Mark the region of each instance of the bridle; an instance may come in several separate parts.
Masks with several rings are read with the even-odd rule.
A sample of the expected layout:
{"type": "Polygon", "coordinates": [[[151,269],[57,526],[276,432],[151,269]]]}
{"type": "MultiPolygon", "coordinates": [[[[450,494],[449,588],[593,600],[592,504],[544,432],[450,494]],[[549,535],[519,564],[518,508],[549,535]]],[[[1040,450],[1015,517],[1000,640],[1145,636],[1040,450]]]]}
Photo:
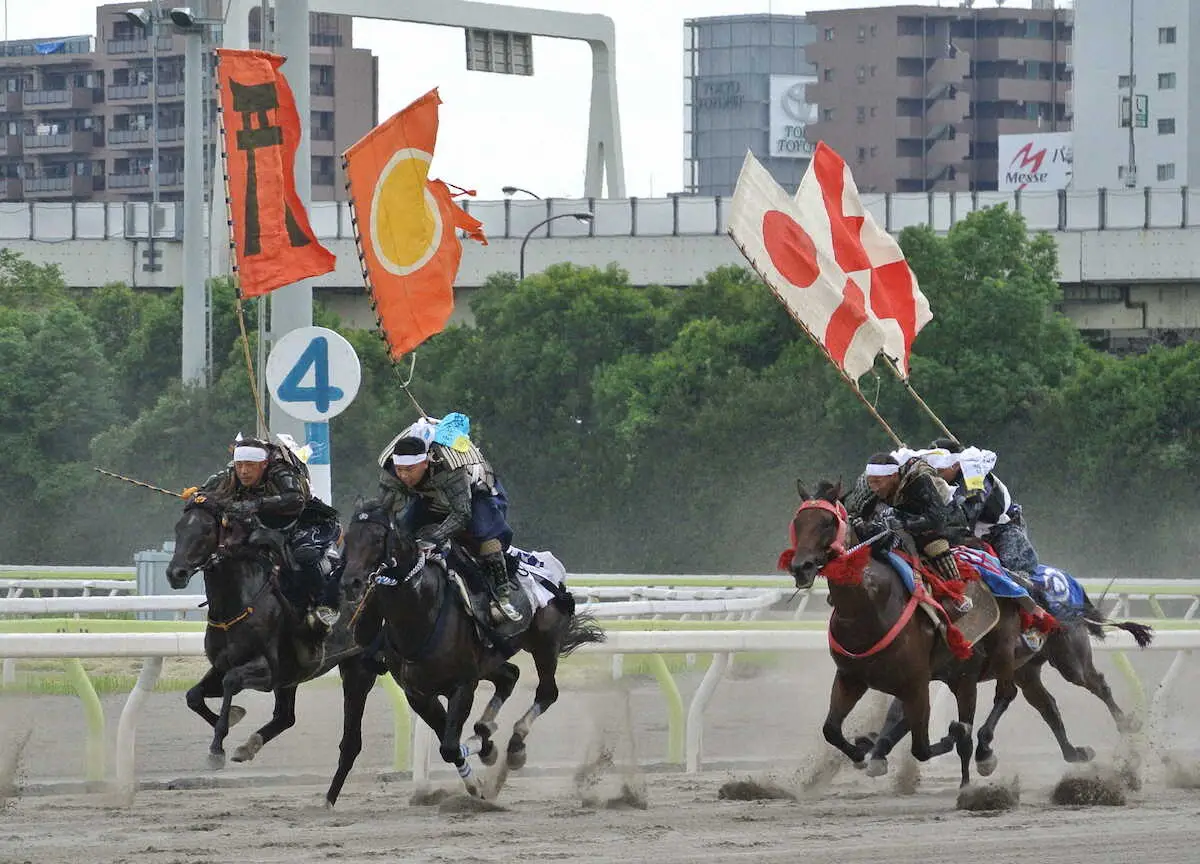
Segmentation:
{"type": "Polygon", "coordinates": [[[796,518],[806,510],[821,510],[831,513],[837,521],[837,532],[834,540],[830,546],[826,561],[842,555],[846,552],[846,544],[849,517],[846,509],[840,501],[830,501],[820,498],[809,498],[801,503],[794,515],[789,527],[790,547],[779,556],[778,567],[782,570],[790,570],[798,541],[795,524],[796,518]]]}

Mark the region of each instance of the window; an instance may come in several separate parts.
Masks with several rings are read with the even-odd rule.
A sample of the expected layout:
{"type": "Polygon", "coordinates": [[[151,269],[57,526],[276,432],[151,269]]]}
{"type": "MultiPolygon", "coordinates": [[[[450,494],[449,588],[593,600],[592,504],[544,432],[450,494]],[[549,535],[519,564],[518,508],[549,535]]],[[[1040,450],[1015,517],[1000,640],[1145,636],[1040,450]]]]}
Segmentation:
{"type": "Polygon", "coordinates": [[[869,113],[870,117],[875,118],[877,115],[877,106],[870,106],[869,113]]]}
{"type": "Polygon", "coordinates": [[[861,124],[865,123],[866,119],[866,106],[857,106],[856,119],[857,123],[861,124]]]}
{"type": "Polygon", "coordinates": [[[1176,44],[1176,27],[1160,27],[1158,30],[1158,40],[1159,44],[1176,44]]]}
{"type": "Polygon", "coordinates": [[[1162,135],[1175,134],[1175,118],[1162,118],[1157,121],[1158,127],[1158,134],[1162,135]]]}
{"type": "Polygon", "coordinates": [[[872,78],[876,76],[877,72],[877,66],[872,64],[869,68],[869,74],[872,78]]]}
{"type": "Polygon", "coordinates": [[[1126,90],[1136,85],[1136,76],[1131,77],[1130,75],[1119,75],[1118,80],[1118,89],[1126,90]]]}
{"type": "Polygon", "coordinates": [[[866,67],[862,65],[859,65],[856,70],[856,78],[859,83],[864,83],[866,78],[866,67]]]}
{"type": "Polygon", "coordinates": [[[829,82],[833,81],[834,77],[834,69],[831,67],[825,67],[823,75],[825,81],[829,82]]]}
{"type": "Polygon", "coordinates": [[[857,32],[857,42],[861,43],[866,41],[866,27],[859,25],[857,32]]]}
{"type": "Polygon", "coordinates": [[[867,157],[867,149],[864,147],[857,147],[857,161],[861,163],[865,162],[867,157]]]}
{"type": "Polygon", "coordinates": [[[1164,164],[1158,164],[1156,170],[1157,180],[1160,182],[1170,181],[1175,179],[1175,163],[1166,163],[1164,164]]]}
{"type": "Polygon", "coordinates": [[[873,24],[869,26],[869,33],[870,37],[874,38],[877,34],[877,26],[873,24]]]}
{"type": "Polygon", "coordinates": [[[832,122],[834,118],[834,109],[830,108],[822,109],[822,120],[826,122],[832,122]]]}
{"type": "Polygon", "coordinates": [[[878,146],[871,146],[869,149],[869,154],[870,158],[876,158],[878,151],[878,146]]]}
{"type": "Polygon", "coordinates": [[[835,28],[825,28],[823,32],[823,37],[824,41],[829,42],[834,41],[835,37],[835,28]]]}
{"type": "Polygon", "coordinates": [[[1158,76],[1158,89],[1162,90],[1175,89],[1176,87],[1176,73],[1160,73],[1158,76]]]}

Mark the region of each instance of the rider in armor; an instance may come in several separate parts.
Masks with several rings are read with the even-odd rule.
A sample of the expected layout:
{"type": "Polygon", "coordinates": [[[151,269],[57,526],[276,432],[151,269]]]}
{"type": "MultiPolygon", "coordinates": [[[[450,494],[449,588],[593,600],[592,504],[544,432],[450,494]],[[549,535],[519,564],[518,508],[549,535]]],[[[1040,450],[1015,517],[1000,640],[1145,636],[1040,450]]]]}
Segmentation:
{"type": "Polygon", "coordinates": [[[973,534],[988,543],[1002,566],[1012,575],[1025,594],[1016,598],[1024,610],[1041,623],[1048,614],[1028,592],[1033,586],[1032,576],[1039,564],[1038,555],[1028,538],[1020,505],[1014,501],[1006,486],[992,471],[997,460],[994,452],[974,447],[965,447],[949,439],[936,439],[932,445],[941,452],[949,452],[949,457],[934,463],[943,480],[956,485],[956,494],[973,534]]]}
{"type": "Polygon", "coordinates": [[[513,533],[507,522],[507,499],[505,491],[491,466],[476,445],[464,440],[464,450],[434,441],[433,424],[424,418],[402,433],[381,456],[381,497],[397,522],[407,527],[419,541],[439,546],[453,539],[479,557],[485,574],[492,584],[495,601],[492,616],[497,620],[520,621],[521,615],[511,604],[512,585],[505,557],[513,533]]]}
{"type": "Polygon", "coordinates": [[[996,454],[973,447],[964,448],[948,439],[938,439],[934,445],[950,452],[951,456],[946,465],[937,465],[940,474],[946,481],[957,485],[963,509],[974,534],[990,545],[1005,568],[1025,578],[1036,571],[1040,559],[1029,539],[1021,508],[1013,499],[1007,487],[991,470],[996,462],[996,454]]]}
{"type": "Polygon", "coordinates": [[[879,453],[869,459],[865,470],[866,484],[878,502],[892,508],[885,524],[895,523],[912,537],[925,560],[943,579],[956,581],[961,578],[951,548],[968,535],[966,517],[950,495],[945,483],[922,456],[913,455],[902,464],[893,454],[879,453]]]}
{"type": "Polygon", "coordinates": [[[233,446],[233,459],[225,469],[213,475],[197,490],[221,505],[226,516],[240,521],[255,517],[266,527],[283,533],[296,566],[294,575],[313,608],[310,618],[328,628],[338,620],[341,558],[339,543],[341,532],[336,511],[311,495],[307,467],[290,449],[267,441],[243,438],[239,435],[233,446]]]}

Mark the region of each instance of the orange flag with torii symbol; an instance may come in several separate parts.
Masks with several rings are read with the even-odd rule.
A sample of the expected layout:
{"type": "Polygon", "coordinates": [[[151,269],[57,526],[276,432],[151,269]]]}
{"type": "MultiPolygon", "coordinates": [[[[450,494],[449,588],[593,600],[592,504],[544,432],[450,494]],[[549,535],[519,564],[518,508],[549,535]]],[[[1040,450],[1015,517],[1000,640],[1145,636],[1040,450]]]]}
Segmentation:
{"type": "Polygon", "coordinates": [[[456,230],[486,245],[481,223],[458,206],[445,182],[428,178],[436,143],[440,100],[436,87],[371,131],[343,154],[363,275],[391,355],[395,360],[444,328],[454,309],[453,286],[461,262],[462,246],[456,230]]]}
{"type": "Polygon", "coordinates": [[[222,131],[222,152],[226,167],[230,221],[241,296],[256,297],[303,279],[333,271],[336,257],[317,240],[295,185],[295,159],[301,136],[300,120],[292,92],[281,70],[285,57],[261,51],[217,49],[222,131]]]}

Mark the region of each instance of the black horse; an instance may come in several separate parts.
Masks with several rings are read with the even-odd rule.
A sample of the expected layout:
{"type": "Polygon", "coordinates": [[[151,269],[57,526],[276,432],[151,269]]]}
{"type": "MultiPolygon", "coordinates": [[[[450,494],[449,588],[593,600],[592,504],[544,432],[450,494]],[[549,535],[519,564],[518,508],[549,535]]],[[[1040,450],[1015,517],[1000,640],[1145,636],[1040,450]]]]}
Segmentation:
{"type": "MultiPolygon", "coordinates": [[[[234,762],[250,761],[268,741],[295,724],[296,687],[337,667],[343,680],[344,721],[337,776],[344,780],[362,747],[361,726],[365,703],[376,677],[361,665],[361,650],[352,637],[348,621],[362,589],[352,584],[344,585],[342,617],[328,634],[314,632],[285,597],[278,583],[284,560],[282,535],[262,526],[227,520],[218,505],[210,499],[198,498],[189,502],[175,528],[176,546],[167,573],[171,587],[182,590],[198,570],[204,574],[208,616],[204,650],[212,667],[186,695],[187,705],[207,721],[215,730],[208,757],[210,767],[221,768],[225,761],[224,742],[230,727],[246,713],[231,700],[246,688],[275,694],[273,718],[235,749],[234,762]],[[222,698],[220,710],[214,714],[204,700],[222,698]]],[[[332,807],[341,791],[341,782],[335,781],[326,794],[327,803],[332,807]]]]}
{"type": "MultiPolygon", "coordinates": [[[[439,737],[442,760],[455,765],[469,793],[477,798],[483,794],[466,759],[476,753],[486,766],[494,764],[498,754],[492,738],[497,729],[496,716],[515,688],[520,670],[507,659],[521,649],[531,653],[539,677],[533,704],[515,725],[507,747],[507,767],[517,770],[526,764],[526,740],[533,722],[557,700],[559,693],[555,678],[559,659],[583,644],[602,642],[605,634],[589,615],[575,613],[573,598],[563,590],[550,604],[534,612],[528,628],[508,638],[483,632],[459,598],[442,563],[426,559],[411,537],[397,531],[385,509],[376,501],[360,505],[345,535],[346,579],[366,582],[366,592],[355,613],[354,633],[360,645],[371,643],[382,630],[388,647],[384,652],[389,671],[405,693],[409,705],[439,737]],[[474,727],[474,736],[464,745],[460,739],[480,681],[490,681],[496,690],[474,727]],[[438,697],[448,699],[444,709],[438,697]]],[[[339,765],[333,784],[340,787],[350,766],[339,765]]],[[[527,610],[522,591],[513,596],[527,610]]]]}

